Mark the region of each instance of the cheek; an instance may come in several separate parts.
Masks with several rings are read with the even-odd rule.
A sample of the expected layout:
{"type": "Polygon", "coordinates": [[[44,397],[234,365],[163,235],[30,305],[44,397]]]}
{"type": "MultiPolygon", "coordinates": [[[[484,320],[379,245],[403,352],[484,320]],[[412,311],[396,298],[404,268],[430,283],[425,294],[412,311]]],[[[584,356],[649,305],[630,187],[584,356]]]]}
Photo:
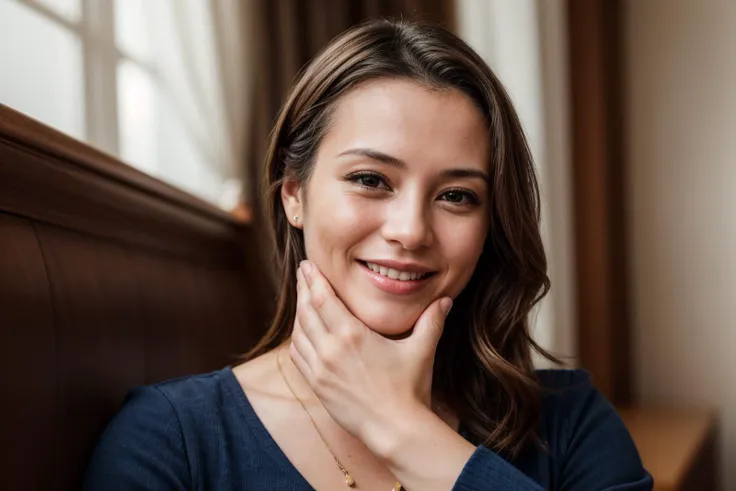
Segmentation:
{"type": "Polygon", "coordinates": [[[324,195],[310,205],[308,213],[308,228],[305,232],[314,237],[315,245],[330,250],[348,248],[362,238],[373,225],[376,220],[369,219],[376,216],[375,210],[371,210],[364,200],[359,200],[337,192],[330,195],[324,195]]]}
{"type": "Polygon", "coordinates": [[[322,188],[320,194],[309,198],[304,231],[306,253],[310,260],[314,261],[336,289],[341,286],[341,278],[345,278],[345,269],[351,266],[348,262],[351,258],[351,251],[367,237],[375,231],[381,214],[380,210],[376,209],[372,202],[349,194],[337,185],[322,188]]]}
{"type": "Polygon", "coordinates": [[[483,249],[486,237],[486,228],[481,224],[476,224],[478,225],[459,228],[454,226],[454,230],[445,236],[448,240],[445,241],[445,255],[451,274],[450,284],[448,288],[454,296],[460,292],[471,278],[483,249]]]}

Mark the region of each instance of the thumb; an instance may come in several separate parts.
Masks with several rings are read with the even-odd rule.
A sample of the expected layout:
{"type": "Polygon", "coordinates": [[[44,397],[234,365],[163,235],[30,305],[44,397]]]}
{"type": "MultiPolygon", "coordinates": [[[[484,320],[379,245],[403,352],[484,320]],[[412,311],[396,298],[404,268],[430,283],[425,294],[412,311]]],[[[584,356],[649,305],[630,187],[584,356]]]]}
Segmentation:
{"type": "Polygon", "coordinates": [[[443,332],[445,320],[453,303],[451,297],[444,297],[435,301],[431,304],[425,310],[416,322],[412,336],[418,343],[427,348],[432,350],[436,347],[443,332]]]}

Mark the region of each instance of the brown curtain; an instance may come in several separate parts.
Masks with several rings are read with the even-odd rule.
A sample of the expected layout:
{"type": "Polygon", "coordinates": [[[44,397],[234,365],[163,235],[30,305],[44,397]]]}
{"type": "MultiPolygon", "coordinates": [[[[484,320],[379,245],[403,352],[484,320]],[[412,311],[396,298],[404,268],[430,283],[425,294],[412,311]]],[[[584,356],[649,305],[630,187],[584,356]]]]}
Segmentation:
{"type": "Polygon", "coordinates": [[[339,33],[356,24],[369,19],[388,17],[426,20],[452,28],[454,24],[454,0],[250,0],[244,24],[249,31],[251,50],[248,59],[248,75],[253,77],[253,100],[248,128],[247,175],[246,193],[255,217],[260,217],[259,199],[262,166],[269,132],[286,95],[298,71],[325,45],[339,33]]]}

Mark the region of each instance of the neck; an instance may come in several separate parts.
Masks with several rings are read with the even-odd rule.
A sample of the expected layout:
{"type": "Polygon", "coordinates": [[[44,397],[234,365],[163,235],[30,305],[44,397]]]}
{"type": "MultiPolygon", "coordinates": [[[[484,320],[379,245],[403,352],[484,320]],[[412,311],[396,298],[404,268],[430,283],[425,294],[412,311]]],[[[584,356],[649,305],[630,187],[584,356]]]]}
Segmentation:
{"type": "Polygon", "coordinates": [[[310,406],[322,404],[315,394],[310,385],[299,369],[294,363],[289,353],[289,345],[291,341],[290,339],[275,349],[276,362],[279,363],[283,372],[283,377],[288,380],[283,380],[283,392],[285,397],[290,399],[296,396],[306,405],[310,406]],[[290,384],[291,390],[288,388],[290,384]]]}
{"type": "MultiPolygon", "coordinates": [[[[288,398],[293,398],[292,389],[301,402],[308,406],[321,406],[321,402],[312,389],[310,384],[298,368],[294,363],[289,353],[289,346],[291,341],[290,339],[275,349],[276,362],[280,362],[284,377],[287,379],[291,389],[286,385],[287,381],[284,381],[283,390],[284,396],[288,398]]],[[[450,426],[456,430],[458,426],[458,421],[454,414],[439,397],[438,395],[433,393],[432,396],[431,409],[436,414],[450,426]]]]}

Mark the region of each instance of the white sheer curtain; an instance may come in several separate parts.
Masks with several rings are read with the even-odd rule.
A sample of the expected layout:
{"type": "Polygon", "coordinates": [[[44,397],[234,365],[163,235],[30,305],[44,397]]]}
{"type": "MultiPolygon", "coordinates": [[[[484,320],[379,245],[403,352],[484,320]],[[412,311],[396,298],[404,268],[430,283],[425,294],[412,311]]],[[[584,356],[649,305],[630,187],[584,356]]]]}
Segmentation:
{"type": "MultiPolygon", "coordinates": [[[[457,0],[459,34],[484,58],[505,85],[521,118],[536,162],[542,196],[542,232],[549,263],[549,273],[552,283],[550,294],[542,301],[534,325],[533,335],[541,345],[574,364],[568,357],[576,357],[575,314],[575,289],[573,255],[572,193],[568,109],[567,46],[566,41],[565,0],[457,0]]],[[[544,365],[544,361],[538,359],[537,364],[544,365]]]]}
{"type": "Polygon", "coordinates": [[[120,153],[125,160],[227,209],[233,208],[242,196],[245,173],[244,151],[248,133],[246,129],[250,87],[245,67],[247,54],[246,33],[243,24],[249,3],[236,0],[160,0],[153,2],[145,0],[115,0],[116,43],[130,58],[129,62],[118,67],[118,112],[120,116],[120,153]]]}
{"type": "Polygon", "coordinates": [[[6,42],[0,44],[0,62],[7,68],[0,77],[0,101],[64,132],[112,154],[143,171],[170,182],[226,209],[232,209],[247,189],[244,150],[247,146],[248,105],[252,99],[251,77],[247,70],[252,42],[252,0],[0,0],[0,29],[6,42]]]}

